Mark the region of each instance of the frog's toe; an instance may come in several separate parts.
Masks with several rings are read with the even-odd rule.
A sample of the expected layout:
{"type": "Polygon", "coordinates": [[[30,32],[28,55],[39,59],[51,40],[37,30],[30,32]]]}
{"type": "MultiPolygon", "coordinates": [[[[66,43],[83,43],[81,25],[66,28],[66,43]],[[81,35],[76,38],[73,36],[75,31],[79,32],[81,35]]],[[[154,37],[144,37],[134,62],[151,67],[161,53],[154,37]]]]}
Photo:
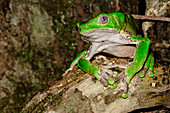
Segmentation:
{"type": "Polygon", "coordinates": [[[115,83],[113,79],[111,78],[110,78],[107,80],[109,84],[114,84],[115,83]]]}
{"type": "Polygon", "coordinates": [[[115,70],[113,76],[113,77],[117,77],[118,75],[118,74],[115,70]]]}
{"type": "Polygon", "coordinates": [[[115,84],[111,85],[106,86],[108,87],[104,87],[104,90],[107,90],[111,88],[112,89],[114,89],[118,86],[115,84]]]}
{"type": "Polygon", "coordinates": [[[122,96],[124,99],[128,97],[128,84],[129,83],[125,82],[125,88],[123,92],[122,96]]]}
{"type": "Polygon", "coordinates": [[[111,85],[106,86],[108,87],[104,87],[104,90],[109,90],[107,89],[111,88],[111,85]]]}
{"type": "MultiPolygon", "coordinates": [[[[105,74],[109,71],[107,71],[101,67],[99,67],[101,71],[100,70],[100,74],[97,74],[101,77],[100,82],[105,86],[104,89],[106,90],[110,88],[113,89],[114,89],[118,86],[115,84],[114,85],[115,81],[113,78],[109,78],[111,77],[107,74],[109,74],[113,75],[113,73],[110,69],[111,73],[105,74]]],[[[116,72],[115,74],[117,74],[116,72]]]]}
{"type": "Polygon", "coordinates": [[[117,87],[115,83],[114,85],[115,81],[111,78],[106,77],[106,75],[102,76],[104,75],[99,74],[100,78],[101,76],[100,82],[105,86],[105,90],[110,89],[108,88],[115,89],[117,87]]]}
{"type": "Polygon", "coordinates": [[[108,87],[109,85],[109,84],[102,76],[100,80],[100,82],[105,86],[103,87],[108,87]]]}
{"type": "Polygon", "coordinates": [[[128,93],[125,94],[124,92],[122,95],[122,96],[125,100],[128,96],[128,93]]]}
{"type": "Polygon", "coordinates": [[[145,73],[141,72],[140,74],[139,72],[139,77],[141,77],[141,78],[145,76],[145,73]]]}
{"type": "Polygon", "coordinates": [[[116,84],[112,84],[114,85],[110,85],[112,86],[109,88],[114,89],[118,86],[116,84]]]}
{"type": "Polygon", "coordinates": [[[117,81],[121,79],[122,79],[126,76],[124,71],[120,73],[120,74],[113,78],[115,83],[117,81]]]}
{"type": "Polygon", "coordinates": [[[154,75],[154,73],[150,70],[149,69],[148,75],[149,77],[153,77],[154,75]]]}
{"type": "Polygon", "coordinates": [[[139,78],[140,76],[141,78],[145,76],[146,69],[144,67],[144,70],[143,68],[139,74],[139,78]]]}

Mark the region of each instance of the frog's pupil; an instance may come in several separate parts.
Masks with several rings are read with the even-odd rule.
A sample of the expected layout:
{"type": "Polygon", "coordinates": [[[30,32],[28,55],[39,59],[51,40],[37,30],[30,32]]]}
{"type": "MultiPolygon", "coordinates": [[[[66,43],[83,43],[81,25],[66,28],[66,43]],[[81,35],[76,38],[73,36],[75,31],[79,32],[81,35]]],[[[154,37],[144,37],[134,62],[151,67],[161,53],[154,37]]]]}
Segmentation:
{"type": "Polygon", "coordinates": [[[108,20],[106,16],[103,16],[102,19],[103,22],[106,23],[107,23],[108,20]]]}
{"type": "Polygon", "coordinates": [[[104,16],[103,17],[103,21],[105,21],[106,20],[104,16]]]}

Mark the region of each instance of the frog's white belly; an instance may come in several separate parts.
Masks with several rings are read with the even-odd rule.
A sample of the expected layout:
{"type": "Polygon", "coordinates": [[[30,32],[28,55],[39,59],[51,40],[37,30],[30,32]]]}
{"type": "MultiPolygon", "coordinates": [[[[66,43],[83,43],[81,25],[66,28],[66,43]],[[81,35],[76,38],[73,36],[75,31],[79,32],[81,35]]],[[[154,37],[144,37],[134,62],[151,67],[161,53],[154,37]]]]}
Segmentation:
{"type": "Polygon", "coordinates": [[[107,49],[106,47],[103,51],[103,52],[108,53],[115,56],[120,57],[126,57],[133,58],[135,54],[136,48],[137,47],[131,46],[116,46],[110,45],[110,47],[109,45],[107,49]]]}

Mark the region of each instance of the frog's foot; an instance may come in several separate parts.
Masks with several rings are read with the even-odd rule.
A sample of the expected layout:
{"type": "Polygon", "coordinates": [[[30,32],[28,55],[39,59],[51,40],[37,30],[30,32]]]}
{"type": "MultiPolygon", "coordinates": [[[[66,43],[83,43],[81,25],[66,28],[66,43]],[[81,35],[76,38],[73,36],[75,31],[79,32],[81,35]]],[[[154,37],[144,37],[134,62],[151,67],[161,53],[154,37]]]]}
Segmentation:
{"type": "Polygon", "coordinates": [[[125,82],[125,88],[123,92],[122,96],[124,99],[128,97],[128,84],[129,83],[125,82]]]}
{"type": "MultiPolygon", "coordinates": [[[[100,67],[100,74],[98,74],[100,77],[101,78],[100,81],[104,86],[105,88],[104,89],[106,90],[112,88],[110,89],[115,89],[117,87],[115,83],[116,82],[126,77],[125,72],[126,71],[124,71],[117,75],[117,73],[115,73],[108,69],[100,66],[99,69],[100,67]],[[109,74],[114,75],[114,74],[118,76],[113,77],[115,78],[110,78],[107,73],[109,72],[109,74]]],[[[126,83],[125,81],[125,86],[122,96],[123,98],[127,98],[128,96],[128,84],[126,80],[125,79],[126,83]]]]}
{"type": "Polygon", "coordinates": [[[153,70],[147,69],[143,68],[145,69],[141,70],[140,74],[139,72],[139,77],[142,77],[140,78],[144,77],[147,71],[148,70],[149,71],[148,74],[149,77],[153,77],[154,75],[153,70]]]}
{"type": "MultiPolygon", "coordinates": [[[[125,81],[125,86],[122,96],[123,98],[127,98],[128,96],[128,84],[126,80],[125,79],[126,83],[125,81]]],[[[123,72],[121,72],[118,76],[117,75],[114,79],[115,82],[126,77],[125,72],[124,70],[123,72]]]]}
{"type": "Polygon", "coordinates": [[[126,78],[125,72],[123,70],[120,74],[115,77],[114,76],[114,80],[115,82],[119,80],[124,78],[125,76],[126,78]]]}
{"type": "Polygon", "coordinates": [[[154,63],[154,58],[152,53],[151,53],[148,58],[146,62],[145,63],[144,69],[139,73],[140,78],[141,77],[145,77],[144,76],[147,70],[149,70],[148,75],[149,77],[153,77],[154,75],[153,71],[154,63]]]}
{"type": "Polygon", "coordinates": [[[116,82],[112,79],[114,78],[109,77],[108,74],[111,75],[113,75],[115,73],[110,70],[106,68],[100,66],[98,67],[100,70],[100,74],[98,74],[100,77],[101,78],[100,81],[104,86],[105,88],[104,89],[106,90],[110,88],[113,89],[115,89],[117,87],[114,83],[116,82]]]}
{"type": "Polygon", "coordinates": [[[117,76],[118,75],[116,71],[113,72],[114,71],[108,70],[112,68],[115,68],[115,67],[121,68],[126,70],[128,68],[128,66],[120,65],[119,64],[115,64],[111,66],[101,66],[103,68],[107,69],[108,71],[107,72],[110,72],[109,75],[112,75],[115,78],[116,81],[118,81],[119,80],[119,78],[122,78],[121,76],[123,75],[122,73],[121,74],[119,74],[119,76],[117,76]],[[111,71],[111,72],[110,71],[111,71]],[[116,77],[116,78],[115,78],[116,77]],[[117,79],[118,79],[118,80],[117,79]]]}

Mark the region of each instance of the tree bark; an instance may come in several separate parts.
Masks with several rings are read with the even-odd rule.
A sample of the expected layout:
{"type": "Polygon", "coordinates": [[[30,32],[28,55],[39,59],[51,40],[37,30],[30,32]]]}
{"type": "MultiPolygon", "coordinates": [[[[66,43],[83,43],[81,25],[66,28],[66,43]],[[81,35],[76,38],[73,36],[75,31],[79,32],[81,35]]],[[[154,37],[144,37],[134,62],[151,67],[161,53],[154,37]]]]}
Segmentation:
{"type": "MultiPolygon", "coordinates": [[[[68,73],[64,78],[59,81],[57,81],[48,88],[42,92],[40,92],[36,95],[30,101],[22,110],[22,112],[47,112],[54,111],[58,113],[69,113],[73,112],[80,113],[124,113],[144,108],[148,108],[156,106],[163,106],[170,109],[170,85],[168,84],[157,87],[154,84],[161,81],[161,78],[155,81],[154,79],[147,76],[144,78],[139,78],[137,74],[132,80],[129,87],[129,95],[127,99],[123,99],[121,96],[124,85],[124,80],[122,80],[116,85],[119,86],[115,89],[110,89],[105,91],[102,84],[98,81],[94,81],[90,75],[86,73],[75,67],[72,72],[68,73]]],[[[159,75],[164,73],[161,67],[155,69],[155,77],[159,76],[159,75]]]]}

